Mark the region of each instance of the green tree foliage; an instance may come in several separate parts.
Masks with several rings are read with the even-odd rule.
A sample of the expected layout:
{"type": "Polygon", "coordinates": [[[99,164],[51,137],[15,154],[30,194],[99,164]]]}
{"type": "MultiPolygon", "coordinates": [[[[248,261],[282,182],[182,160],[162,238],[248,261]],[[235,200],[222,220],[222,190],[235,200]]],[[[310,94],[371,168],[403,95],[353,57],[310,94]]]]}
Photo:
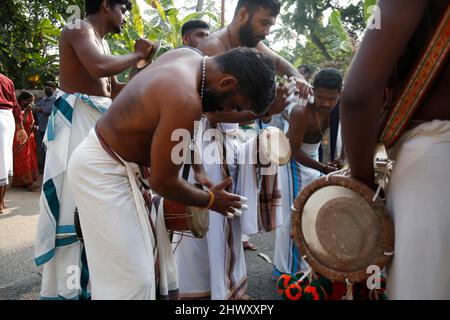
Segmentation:
{"type": "MultiPolygon", "coordinates": [[[[1,2],[0,19],[0,71],[12,78],[18,88],[33,88],[41,86],[44,81],[56,79],[59,71],[58,39],[67,19],[73,15],[74,11],[68,11],[69,6],[74,5],[79,7],[83,16],[84,0],[10,0],[1,2]]],[[[211,24],[214,29],[219,24],[217,11],[210,11],[214,6],[214,0],[194,1],[185,1],[181,9],[175,8],[173,0],[162,0],[158,1],[144,0],[152,8],[143,12],[136,0],[132,0],[133,4],[132,12],[128,14],[127,23],[120,35],[108,36],[108,41],[113,54],[124,54],[134,51],[134,41],[140,37],[145,37],[153,41],[161,41],[161,47],[160,54],[182,45],[181,38],[181,27],[183,23],[191,19],[204,19],[211,24]],[[200,6],[202,10],[198,12],[200,6]]],[[[121,81],[125,80],[127,76],[127,71],[118,77],[121,81]]]]}
{"type": "Polygon", "coordinates": [[[277,38],[289,39],[290,47],[281,51],[282,55],[296,65],[305,64],[318,68],[326,66],[333,66],[345,71],[348,66],[355,51],[360,37],[366,26],[368,7],[375,4],[376,0],[361,0],[356,2],[333,0],[286,0],[282,2],[283,8],[281,19],[284,27],[276,31],[277,38]],[[329,22],[325,24],[325,15],[329,15],[329,22]]]}
{"type": "MultiPolygon", "coordinates": [[[[207,10],[209,4],[204,2],[204,7],[202,12],[197,12],[197,3],[189,5],[189,2],[185,3],[185,7],[181,9],[175,8],[173,1],[169,0],[145,0],[147,4],[151,6],[152,9],[142,12],[141,8],[136,0],[132,0],[133,4],[133,9],[121,34],[117,34],[110,37],[108,41],[112,54],[124,54],[134,51],[134,41],[141,36],[153,41],[162,43],[158,56],[172,49],[182,46],[181,29],[183,24],[188,21],[194,19],[205,19],[215,27],[219,22],[216,14],[207,10]]],[[[127,71],[118,76],[119,81],[126,81],[130,71],[127,71]]]]}
{"type": "Polygon", "coordinates": [[[33,0],[10,0],[2,2],[0,13],[0,70],[13,79],[18,88],[35,88],[47,80],[54,80],[58,72],[58,62],[57,45],[61,28],[65,23],[65,19],[71,15],[65,12],[70,5],[82,5],[82,0],[63,0],[55,1],[33,0]]]}

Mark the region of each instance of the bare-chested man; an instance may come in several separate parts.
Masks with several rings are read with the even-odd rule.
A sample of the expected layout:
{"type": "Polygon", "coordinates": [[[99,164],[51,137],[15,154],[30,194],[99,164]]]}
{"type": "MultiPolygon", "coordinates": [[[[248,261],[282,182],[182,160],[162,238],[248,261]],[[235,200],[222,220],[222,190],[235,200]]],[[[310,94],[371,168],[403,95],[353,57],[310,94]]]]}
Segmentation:
{"type": "Polygon", "coordinates": [[[390,113],[393,105],[400,107],[399,120],[405,120],[406,109],[412,106],[418,107],[406,131],[400,130],[401,137],[399,141],[389,139],[391,133],[398,130],[400,121],[380,138],[391,146],[390,154],[395,161],[387,195],[387,204],[394,221],[395,231],[395,251],[392,262],[388,267],[387,294],[389,299],[450,299],[450,217],[449,213],[450,201],[449,195],[450,185],[450,80],[449,37],[450,5],[448,1],[400,0],[380,0],[378,4],[381,15],[381,28],[367,30],[358,52],[351,65],[342,97],[341,107],[345,148],[350,164],[352,176],[370,186],[374,186],[374,174],[373,159],[375,146],[379,138],[377,134],[385,88],[395,88],[392,96],[397,97],[407,91],[407,99],[394,104],[385,99],[390,113]],[[432,44],[434,54],[424,54],[426,46],[439,29],[438,42],[432,44]],[[411,72],[417,72],[420,85],[408,79],[411,72]],[[431,77],[430,68],[436,68],[436,74],[431,77]],[[423,98],[416,98],[422,91],[426,93],[423,98]]]}
{"type": "Polygon", "coordinates": [[[44,175],[44,181],[40,204],[40,213],[35,252],[37,266],[44,265],[41,293],[43,299],[76,299],[89,297],[87,265],[83,248],[75,235],[74,220],[75,203],[66,178],[66,168],[69,157],[77,145],[85,138],[100,116],[108,110],[112,99],[120,92],[124,85],[117,82],[116,75],[136,64],[138,60],[147,57],[151,51],[152,45],[149,41],[141,39],[136,41],[135,52],[122,56],[111,56],[105,37],[108,34],[120,33],[124,23],[124,13],[131,8],[131,0],[87,0],[85,8],[87,16],[85,20],[77,20],[67,25],[61,33],[59,46],[60,60],[60,88],[49,122],[45,142],[48,148],[44,175]]]}
{"type": "Polygon", "coordinates": [[[276,231],[275,260],[274,278],[278,277],[282,274],[294,274],[301,270],[306,271],[299,252],[290,235],[291,227],[291,208],[300,191],[308,184],[323,175],[337,170],[334,166],[319,163],[319,148],[322,140],[330,125],[330,114],[336,106],[340,97],[343,81],[341,74],[335,69],[331,68],[321,70],[314,78],[313,85],[315,99],[313,103],[309,103],[305,106],[297,106],[293,108],[290,116],[288,136],[292,152],[292,159],[289,164],[281,168],[281,174],[283,213],[283,226],[276,231]]]}
{"type": "MultiPolygon", "coordinates": [[[[276,19],[280,11],[280,1],[276,0],[239,0],[235,10],[235,14],[233,20],[229,26],[212,34],[199,45],[199,49],[208,55],[213,55],[220,54],[235,47],[252,47],[268,55],[276,67],[277,74],[297,78],[298,93],[304,102],[308,99],[308,95],[312,93],[309,86],[304,78],[293,65],[270,49],[262,42],[269,34],[271,28],[275,25],[276,19]]],[[[222,122],[237,123],[241,125],[240,129],[242,137],[256,135],[256,125],[254,121],[258,118],[248,112],[240,114],[234,112],[223,117],[219,113],[208,115],[208,119],[213,122],[218,122],[218,117],[220,117],[222,122]]],[[[276,99],[271,106],[267,114],[260,118],[265,122],[269,122],[271,117],[283,111],[288,105],[285,88],[281,85],[277,91],[277,95],[276,99]]],[[[256,249],[256,246],[249,242],[249,238],[244,234],[243,241],[244,248],[256,249]]],[[[245,221],[242,223],[250,228],[245,227],[249,232],[256,229],[250,226],[255,223],[245,221]]],[[[256,214],[248,214],[242,219],[247,220],[251,216],[256,216],[256,214]]],[[[275,189],[272,187],[267,187],[267,189],[275,189]]],[[[266,180],[262,183],[266,184],[266,180]]]]}
{"type": "MultiPolygon", "coordinates": [[[[217,31],[201,42],[198,48],[207,55],[211,56],[223,53],[233,48],[242,47],[246,47],[255,48],[259,51],[268,55],[276,67],[277,74],[298,78],[297,83],[300,97],[306,99],[311,92],[309,86],[304,78],[293,65],[266,46],[262,41],[269,35],[271,27],[275,26],[276,18],[280,11],[280,2],[277,0],[239,0],[235,10],[235,14],[232,22],[227,28],[217,31]]],[[[286,92],[280,86],[277,97],[266,116],[270,116],[281,112],[287,105],[283,96],[286,92]]],[[[256,119],[255,115],[247,112],[242,114],[236,113],[231,113],[227,115],[226,122],[237,123],[247,123],[256,119]]],[[[218,113],[211,116],[211,120],[221,115],[218,113]]]]}
{"type": "Polygon", "coordinates": [[[231,218],[234,211],[241,208],[241,197],[225,192],[232,179],[227,179],[206,191],[198,190],[178,176],[181,165],[176,164],[173,149],[179,142],[171,139],[178,129],[193,134],[195,121],[199,120],[204,112],[247,110],[259,114],[266,112],[275,95],[274,66],[267,57],[251,49],[236,49],[224,55],[208,58],[191,49],[181,48],[165,54],[131,80],[114,102],[109,112],[98,122],[97,126],[73,153],[69,165],[69,179],[78,207],[88,258],[92,284],[92,298],[97,299],[154,299],[157,294],[167,295],[176,288],[177,277],[173,262],[172,251],[161,215],[149,224],[147,209],[137,184],[135,173],[137,164],[150,167],[149,183],[152,190],[165,198],[182,204],[208,208],[231,218]],[[160,286],[158,293],[155,285],[155,269],[160,286]],[[157,261],[156,269],[152,268],[157,261]]]}

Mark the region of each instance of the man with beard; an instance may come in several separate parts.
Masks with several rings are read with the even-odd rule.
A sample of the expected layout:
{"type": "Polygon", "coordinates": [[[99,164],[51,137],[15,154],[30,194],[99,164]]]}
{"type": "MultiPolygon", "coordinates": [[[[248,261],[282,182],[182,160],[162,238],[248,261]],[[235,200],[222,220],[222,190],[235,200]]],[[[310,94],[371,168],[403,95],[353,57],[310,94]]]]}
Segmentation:
{"type": "MultiPolygon", "coordinates": [[[[277,74],[289,77],[295,77],[297,80],[298,93],[302,99],[306,100],[309,94],[312,94],[310,87],[305,79],[293,65],[266,46],[262,41],[269,35],[271,27],[275,25],[276,19],[280,11],[280,2],[276,0],[239,0],[235,10],[235,14],[233,20],[229,26],[212,34],[197,46],[201,51],[210,56],[221,54],[236,47],[246,47],[255,48],[259,51],[268,55],[276,67],[277,74]]],[[[286,92],[283,86],[280,86],[277,92],[277,98],[272,105],[266,116],[270,116],[280,112],[288,105],[283,96],[286,92]]],[[[248,112],[238,113],[235,112],[227,114],[227,122],[236,123],[242,123],[256,120],[256,116],[248,112]]],[[[218,113],[213,116],[219,116],[218,113]]]]}
{"type": "Polygon", "coordinates": [[[147,57],[153,45],[148,41],[139,38],[135,44],[135,52],[121,56],[111,56],[105,35],[120,33],[125,21],[124,13],[131,8],[131,0],[86,0],[85,7],[87,16],[85,20],[76,20],[66,26],[61,34],[59,45],[60,67],[59,79],[61,90],[57,95],[52,114],[49,118],[47,132],[44,141],[47,147],[47,154],[44,172],[43,186],[40,202],[40,211],[35,252],[37,266],[44,265],[42,281],[41,295],[42,299],[73,299],[89,297],[88,286],[89,279],[84,249],[75,234],[74,219],[75,204],[72,193],[67,182],[66,167],[72,151],[85,138],[100,116],[108,110],[112,99],[120,92],[125,84],[118,83],[115,76],[136,64],[139,60],[147,57]]]}
{"type": "Polygon", "coordinates": [[[225,192],[231,181],[230,177],[205,191],[195,188],[179,176],[180,166],[174,158],[174,150],[180,143],[173,138],[179,131],[188,132],[188,144],[194,131],[194,122],[200,120],[203,112],[246,110],[259,114],[265,113],[275,94],[274,66],[266,56],[250,49],[235,49],[223,55],[207,58],[188,48],[181,48],[166,53],[131,80],[114,102],[108,112],[73,153],[68,168],[68,177],[77,203],[88,258],[92,284],[92,298],[97,299],[154,299],[158,294],[166,297],[177,289],[178,276],[162,214],[157,216],[154,209],[149,212],[140,189],[139,165],[149,167],[149,187],[164,198],[181,204],[211,209],[231,219],[236,210],[245,209],[241,204],[241,197],[225,192]]]}
{"type": "Polygon", "coordinates": [[[45,146],[43,145],[43,141],[45,133],[47,127],[48,119],[52,111],[53,106],[56,99],[56,93],[57,87],[55,83],[51,81],[47,81],[44,85],[44,89],[45,97],[40,100],[36,105],[34,109],[37,118],[38,128],[36,138],[36,144],[38,164],[39,172],[43,174],[45,159],[45,146]]]}
{"type": "MultiPolygon", "coordinates": [[[[299,95],[304,104],[312,92],[308,83],[295,67],[286,60],[274,52],[262,42],[269,35],[271,27],[275,25],[276,19],[280,11],[280,2],[276,0],[239,0],[235,10],[235,14],[233,20],[229,26],[212,34],[199,45],[199,49],[208,55],[220,54],[233,48],[246,46],[254,48],[268,55],[276,67],[277,74],[295,78],[299,95]]],[[[242,219],[243,233],[243,244],[245,248],[256,249],[256,246],[249,242],[247,235],[267,231],[261,229],[261,220],[274,221],[276,216],[281,213],[278,204],[280,200],[278,174],[262,176],[259,191],[264,191],[264,195],[258,194],[260,212],[255,208],[245,214],[242,219]]],[[[258,117],[248,112],[240,113],[232,112],[222,117],[219,113],[208,115],[208,119],[212,122],[240,123],[238,135],[240,144],[247,142],[249,137],[258,135],[258,125],[254,122],[258,117]]],[[[288,106],[286,90],[285,86],[279,86],[276,97],[267,114],[259,118],[265,122],[270,121],[270,117],[283,111],[288,106]]],[[[252,188],[248,186],[244,191],[254,194],[252,188]]]]}

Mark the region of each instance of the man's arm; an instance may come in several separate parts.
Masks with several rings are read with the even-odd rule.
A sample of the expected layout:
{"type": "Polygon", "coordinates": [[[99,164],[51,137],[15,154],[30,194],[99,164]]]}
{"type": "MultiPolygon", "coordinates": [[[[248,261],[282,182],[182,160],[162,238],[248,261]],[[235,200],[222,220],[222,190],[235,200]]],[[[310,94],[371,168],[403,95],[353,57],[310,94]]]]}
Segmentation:
{"type": "Polygon", "coordinates": [[[137,61],[145,57],[150,53],[151,45],[146,46],[143,42],[146,42],[140,38],[137,43],[135,52],[126,55],[116,56],[103,53],[96,42],[96,41],[100,41],[97,37],[93,29],[85,22],[81,20],[80,29],[65,29],[62,36],[64,36],[71,45],[80,61],[93,78],[109,77],[119,74],[136,64],[137,61]]]}
{"type": "Polygon", "coordinates": [[[351,65],[342,97],[341,116],[343,128],[343,138],[353,177],[371,186],[374,184],[373,157],[377,139],[377,134],[382,103],[382,92],[396,64],[418,26],[424,13],[428,0],[381,0],[377,3],[381,11],[381,29],[367,30],[358,52],[351,65]]]}
{"type": "Polygon", "coordinates": [[[301,79],[305,79],[292,64],[265,45],[263,42],[260,42],[257,47],[258,50],[268,55],[276,67],[276,70],[277,74],[281,75],[285,75],[289,78],[290,77],[296,77],[301,79]]]}
{"type": "MultiPolygon", "coordinates": [[[[151,149],[151,169],[150,184],[152,189],[159,194],[168,199],[182,204],[200,207],[207,207],[210,200],[210,193],[197,189],[179,176],[181,165],[176,165],[172,159],[172,151],[176,145],[181,142],[171,140],[172,133],[176,130],[187,130],[192,134],[194,125],[194,121],[198,121],[201,116],[201,103],[198,97],[193,96],[183,95],[182,100],[177,97],[166,97],[164,105],[161,109],[161,113],[158,126],[154,134],[151,149]],[[185,115],[182,117],[178,116],[181,114],[185,115]]],[[[224,189],[233,181],[229,179],[209,190],[214,193],[215,199],[211,209],[225,215],[234,212],[234,208],[238,209],[241,208],[240,200],[239,196],[227,193],[224,189]]]]}
{"type": "Polygon", "coordinates": [[[274,65],[275,65],[277,74],[282,76],[286,76],[289,78],[294,76],[297,80],[297,87],[299,91],[298,93],[300,97],[306,101],[309,95],[313,95],[313,92],[310,86],[306,80],[292,64],[265,45],[263,42],[260,42],[257,47],[257,49],[266,54],[270,57],[274,65]]]}
{"type": "Polygon", "coordinates": [[[308,119],[308,115],[306,110],[304,107],[296,106],[292,111],[290,117],[288,136],[292,152],[292,158],[304,166],[317,170],[321,172],[326,173],[334,171],[334,168],[329,167],[313,159],[306,154],[301,150],[303,143],[304,136],[306,133],[309,120],[308,119]]]}
{"type": "Polygon", "coordinates": [[[118,77],[114,76],[112,78],[112,99],[114,99],[121,91],[125,86],[127,84],[125,83],[118,82],[117,78],[118,77]]]}

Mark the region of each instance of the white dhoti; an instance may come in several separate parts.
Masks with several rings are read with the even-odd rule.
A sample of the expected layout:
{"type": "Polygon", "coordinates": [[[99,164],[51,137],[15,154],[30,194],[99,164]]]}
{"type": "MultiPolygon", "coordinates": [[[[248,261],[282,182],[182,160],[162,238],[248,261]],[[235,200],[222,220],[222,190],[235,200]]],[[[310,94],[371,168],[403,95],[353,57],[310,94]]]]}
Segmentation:
{"type": "Polygon", "coordinates": [[[279,169],[278,165],[272,164],[267,169],[257,165],[257,142],[258,132],[256,124],[242,126],[237,130],[237,141],[238,145],[237,156],[237,160],[239,164],[237,168],[238,172],[236,183],[236,193],[247,198],[249,208],[242,217],[242,232],[247,235],[269,232],[274,230],[282,225],[281,195],[279,169]]]}
{"type": "Polygon", "coordinates": [[[80,299],[89,298],[89,276],[84,249],[76,237],[74,225],[74,211],[76,207],[72,192],[67,181],[67,165],[72,152],[88,134],[102,114],[107,111],[111,103],[111,99],[103,97],[96,97],[78,94],[67,94],[61,91],[57,93],[57,98],[50,117],[44,141],[47,147],[47,151],[43,182],[43,187],[40,200],[40,210],[35,251],[35,261],[38,266],[44,265],[41,292],[41,299],[80,299]],[[77,285],[70,285],[73,281],[77,285]]]}
{"type": "Polygon", "coordinates": [[[435,121],[418,126],[404,135],[392,151],[392,158],[396,161],[394,166],[387,196],[387,204],[393,218],[395,229],[395,252],[392,262],[388,265],[387,294],[388,298],[393,300],[414,299],[450,299],[450,157],[450,121],[435,121]]]}
{"type": "MultiPolygon", "coordinates": [[[[244,254],[241,239],[241,217],[236,216],[231,220],[218,213],[210,211],[210,219],[209,230],[204,239],[189,238],[185,236],[175,235],[174,240],[176,249],[175,254],[178,266],[181,271],[179,277],[180,297],[184,299],[211,299],[215,300],[236,299],[240,297],[245,293],[247,286],[247,275],[244,254]]],[[[209,153],[217,149],[217,142],[206,141],[202,138],[210,127],[209,122],[204,118],[201,124],[197,141],[201,141],[204,159],[204,168],[212,184],[220,183],[223,179],[223,174],[221,166],[221,154],[217,151],[209,153]]],[[[233,160],[237,148],[234,137],[237,125],[220,124],[221,128],[230,132],[226,147],[227,159],[233,160]]],[[[228,168],[236,186],[237,165],[229,164],[228,168]]],[[[194,182],[192,171],[188,181],[194,182]]]]}
{"type": "Polygon", "coordinates": [[[8,110],[0,109],[0,187],[5,186],[9,184],[10,178],[13,174],[13,145],[15,130],[15,122],[12,110],[8,110]]]}
{"type": "MultiPolygon", "coordinates": [[[[292,159],[290,163],[282,167],[281,175],[282,195],[282,201],[283,223],[282,227],[276,230],[276,238],[274,260],[275,267],[272,277],[277,278],[284,274],[295,274],[301,270],[305,271],[308,267],[305,261],[301,259],[301,255],[291,236],[291,224],[292,212],[291,208],[300,191],[308,184],[320,177],[321,173],[318,171],[301,165],[292,159]]],[[[304,143],[301,148],[302,151],[317,162],[319,158],[319,148],[320,144],[306,144],[304,143]]]]}
{"type": "MultiPolygon", "coordinates": [[[[302,185],[301,190],[307,186],[308,184],[321,177],[322,173],[315,169],[304,166],[300,164],[301,179],[302,185]]],[[[303,143],[301,149],[304,153],[314,160],[319,161],[319,151],[320,143],[315,144],[311,144],[303,143]]]]}
{"type": "Polygon", "coordinates": [[[94,129],[72,154],[68,169],[68,177],[78,208],[81,227],[86,248],[92,287],[92,299],[109,299],[114,300],[133,299],[152,300],[159,296],[166,298],[177,293],[177,271],[168,235],[165,226],[163,214],[157,214],[153,206],[150,214],[136,177],[137,165],[113,158],[101,145],[94,129]]]}

